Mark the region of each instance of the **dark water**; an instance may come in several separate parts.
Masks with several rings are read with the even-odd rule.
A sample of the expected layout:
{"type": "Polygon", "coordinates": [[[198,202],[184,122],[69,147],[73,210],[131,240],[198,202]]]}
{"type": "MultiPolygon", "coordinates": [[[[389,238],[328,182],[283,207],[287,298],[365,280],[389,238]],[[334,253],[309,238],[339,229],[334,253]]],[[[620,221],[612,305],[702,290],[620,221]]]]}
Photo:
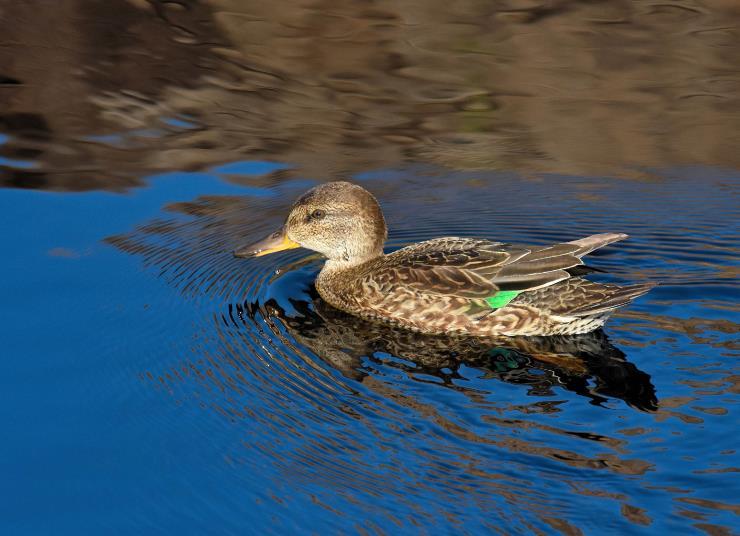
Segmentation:
{"type": "Polygon", "coordinates": [[[40,8],[37,2],[0,2],[0,179],[2,364],[0,530],[4,534],[283,534],[340,533],[731,534],[740,531],[738,428],[740,176],[739,11],[734,2],[488,2],[256,3],[222,0],[199,2],[79,1],[40,8]],[[231,258],[230,250],[279,226],[292,200],[312,185],[335,177],[357,181],[379,197],[390,228],[389,249],[441,235],[475,236],[542,245],[604,231],[630,233],[630,239],[593,254],[600,281],[662,283],[610,321],[605,332],[574,338],[512,339],[496,344],[420,336],[357,320],[325,305],[311,286],[322,260],[301,249],[248,261],[231,258]]]}

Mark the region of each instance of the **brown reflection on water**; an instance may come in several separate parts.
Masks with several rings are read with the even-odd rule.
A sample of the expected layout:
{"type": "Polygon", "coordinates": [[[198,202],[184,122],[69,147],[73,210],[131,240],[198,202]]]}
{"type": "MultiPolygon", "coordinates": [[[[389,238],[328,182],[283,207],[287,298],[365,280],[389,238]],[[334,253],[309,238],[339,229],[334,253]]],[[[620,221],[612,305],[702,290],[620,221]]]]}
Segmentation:
{"type": "Polygon", "coordinates": [[[526,2],[380,0],[372,3],[351,2],[210,0],[188,2],[75,0],[56,2],[4,2],[0,10],[0,131],[12,137],[0,150],[0,156],[10,159],[0,171],[0,182],[6,186],[76,190],[96,188],[118,189],[137,184],[142,175],[158,171],[202,168],[215,163],[258,157],[291,163],[301,175],[331,178],[411,160],[436,163],[452,167],[580,174],[636,175],[634,168],[694,164],[740,167],[740,76],[736,65],[740,52],[740,6],[732,0],[633,2],[627,0],[526,2]]]}

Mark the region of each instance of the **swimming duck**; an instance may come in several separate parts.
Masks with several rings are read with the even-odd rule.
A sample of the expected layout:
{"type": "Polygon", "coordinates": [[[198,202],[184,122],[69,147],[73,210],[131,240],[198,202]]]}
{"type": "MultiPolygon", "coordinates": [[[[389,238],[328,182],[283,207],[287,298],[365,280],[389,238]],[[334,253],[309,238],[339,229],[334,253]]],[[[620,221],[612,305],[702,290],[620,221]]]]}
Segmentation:
{"type": "Polygon", "coordinates": [[[336,308],[367,319],[378,320],[423,333],[477,336],[530,336],[582,334],[600,328],[614,311],[650,290],[655,284],[648,283],[623,286],[595,283],[581,277],[593,270],[584,266],[582,257],[597,249],[628,237],[620,233],[606,233],[548,246],[525,247],[475,238],[444,237],[417,243],[388,254],[383,251],[387,230],[381,208],[373,195],[362,187],[346,182],[329,182],[311,189],[295,202],[282,228],[260,241],[234,251],[236,257],[257,257],[288,249],[303,247],[323,254],[327,259],[316,280],[316,289],[323,299],[336,308]]]}

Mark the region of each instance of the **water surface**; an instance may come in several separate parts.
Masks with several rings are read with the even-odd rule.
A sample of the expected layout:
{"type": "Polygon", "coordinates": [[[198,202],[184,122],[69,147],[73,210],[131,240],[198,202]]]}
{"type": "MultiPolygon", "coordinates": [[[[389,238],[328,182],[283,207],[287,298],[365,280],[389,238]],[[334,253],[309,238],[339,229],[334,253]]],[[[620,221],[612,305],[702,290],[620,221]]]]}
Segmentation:
{"type": "Polygon", "coordinates": [[[345,533],[730,534],[740,531],[738,499],[738,251],[740,204],[737,9],[732,2],[470,2],[421,6],[405,1],[322,6],[297,1],[266,4],[221,0],[188,3],[79,0],[40,10],[32,1],[0,5],[0,176],[2,364],[0,530],[9,534],[264,534],[345,533]],[[476,236],[537,246],[603,232],[627,232],[631,238],[592,254],[598,280],[622,283],[653,281],[661,285],[613,317],[604,332],[576,338],[511,339],[497,343],[424,337],[355,319],[324,304],[311,284],[323,260],[302,249],[251,260],[233,259],[229,251],[280,226],[293,199],[315,184],[334,178],[353,180],[372,191],[382,203],[390,230],[387,250],[442,235],[476,236]]]}

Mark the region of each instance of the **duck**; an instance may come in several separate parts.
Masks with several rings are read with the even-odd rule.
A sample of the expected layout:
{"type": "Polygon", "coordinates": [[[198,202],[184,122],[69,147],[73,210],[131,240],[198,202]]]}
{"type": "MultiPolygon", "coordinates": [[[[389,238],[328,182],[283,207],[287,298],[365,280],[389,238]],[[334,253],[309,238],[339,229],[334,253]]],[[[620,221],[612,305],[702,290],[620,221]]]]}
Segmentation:
{"type": "Polygon", "coordinates": [[[322,299],[335,308],[367,320],[377,321],[421,333],[435,335],[486,337],[548,336],[585,334],[600,329],[614,312],[650,290],[655,284],[650,282],[622,286],[594,282],[583,277],[597,270],[584,265],[583,257],[600,248],[627,238],[624,233],[604,233],[546,246],[522,246],[480,238],[442,237],[416,243],[389,253],[383,250],[389,232],[381,208],[376,198],[363,187],[349,182],[338,181],[319,184],[299,197],[292,206],[282,227],[261,240],[234,250],[233,255],[239,258],[259,257],[299,247],[321,253],[326,259],[315,280],[315,288],[322,299]]]}

